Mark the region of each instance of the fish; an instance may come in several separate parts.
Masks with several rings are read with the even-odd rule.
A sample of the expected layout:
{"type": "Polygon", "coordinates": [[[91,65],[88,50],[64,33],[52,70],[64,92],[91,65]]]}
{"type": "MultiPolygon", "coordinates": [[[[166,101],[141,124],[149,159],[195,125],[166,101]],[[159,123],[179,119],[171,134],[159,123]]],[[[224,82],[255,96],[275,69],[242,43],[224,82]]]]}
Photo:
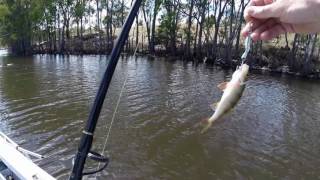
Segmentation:
{"type": "Polygon", "coordinates": [[[223,91],[223,94],[219,102],[214,104],[211,106],[215,111],[213,115],[208,119],[207,118],[204,122],[204,127],[201,133],[205,132],[212,126],[213,122],[214,122],[220,119],[234,108],[240,99],[245,89],[246,83],[245,84],[248,74],[249,70],[249,66],[244,63],[240,66],[239,66],[233,74],[230,82],[224,82],[218,85],[218,88],[223,91]]]}

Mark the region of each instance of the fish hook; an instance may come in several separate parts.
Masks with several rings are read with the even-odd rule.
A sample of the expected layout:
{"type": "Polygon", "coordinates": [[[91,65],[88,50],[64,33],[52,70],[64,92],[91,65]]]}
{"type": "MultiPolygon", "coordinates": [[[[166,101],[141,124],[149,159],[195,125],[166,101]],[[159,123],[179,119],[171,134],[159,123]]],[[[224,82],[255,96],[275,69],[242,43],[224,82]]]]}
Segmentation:
{"type": "Polygon", "coordinates": [[[241,67],[245,61],[246,60],[249,53],[251,49],[252,44],[252,40],[251,36],[253,28],[253,25],[250,21],[250,27],[248,36],[246,37],[244,45],[245,45],[245,52],[242,54],[241,59],[241,67]]]}

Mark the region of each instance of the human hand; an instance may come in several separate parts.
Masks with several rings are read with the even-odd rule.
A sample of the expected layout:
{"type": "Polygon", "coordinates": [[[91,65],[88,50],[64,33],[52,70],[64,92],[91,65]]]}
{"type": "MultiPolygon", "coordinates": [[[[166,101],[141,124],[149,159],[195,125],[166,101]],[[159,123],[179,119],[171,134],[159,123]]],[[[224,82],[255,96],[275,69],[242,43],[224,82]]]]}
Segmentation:
{"type": "Polygon", "coordinates": [[[251,0],[248,6],[244,12],[244,17],[247,23],[245,27],[243,28],[242,33],[243,36],[248,36],[251,27],[252,32],[251,36],[254,41],[261,40],[269,40],[287,32],[292,33],[315,33],[320,32],[320,0],[278,0],[274,2],[273,0],[251,0]]]}

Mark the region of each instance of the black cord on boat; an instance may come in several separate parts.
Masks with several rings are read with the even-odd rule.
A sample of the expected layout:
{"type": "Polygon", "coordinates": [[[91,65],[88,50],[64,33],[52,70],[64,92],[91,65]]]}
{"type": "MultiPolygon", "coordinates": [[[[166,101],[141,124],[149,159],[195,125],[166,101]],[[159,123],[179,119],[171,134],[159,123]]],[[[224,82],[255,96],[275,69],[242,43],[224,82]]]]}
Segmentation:
{"type": "Polygon", "coordinates": [[[85,128],[83,132],[75,159],[75,162],[70,176],[70,180],[77,180],[82,179],[84,166],[89,152],[92,146],[93,136],[96,126],[101,110],[106,95],[115,69],[122,49],[128,36],[130,30],[133,22],[136,16],[142,1],[143,0],[136,0],[133,5],[127,18],[122,28],[121,32],[113,49],[110,56],[110,62],[109,62],[98,91],[93,105],[85,128]]]}

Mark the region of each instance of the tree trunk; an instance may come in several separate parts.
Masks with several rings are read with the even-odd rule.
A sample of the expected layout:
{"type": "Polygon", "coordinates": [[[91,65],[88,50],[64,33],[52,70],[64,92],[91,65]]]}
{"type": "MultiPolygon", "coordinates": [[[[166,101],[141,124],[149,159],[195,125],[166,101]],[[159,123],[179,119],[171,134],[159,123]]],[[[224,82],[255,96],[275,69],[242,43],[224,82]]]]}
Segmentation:
{"type": "Polygon", "coordinates": [[[109,29],[109,33],[111,42],[109,43],[111,43],[111,47],[113,47],[113,42],[114,44],[113,39],[113,29],[112,25],[113,19],[113,11],[114,1],[111,1],[110,14],[109,29]]]}
{"type": "Polygon", "coordinates": [[[231,66],[232,49],[234,33],[233,29],[234,13],[234,0],[231,0],[231,9],[230,14],[229,31],[229,35],[227,38],[227,29],[225,30],[226,36],[226,42],[224,59],[226,67],[227,66],[231,66]]]}
{"type": "MultiPolygon", "coordinates": [[[[212,46],[212,54],[214,58],[211,60],[215,60],[217,57],[217,45],[219,29],[221,20],[224,12],[228,2],[227,0],[223,6],[222,5],[222,1],[217,2],[219,3],[219,8],[217,9],[219,9],[217,13],[218,13],[217,16],[215,23],[215,29],[213,41],[212,46]]],[[[218,6],[217,3],[216,6],[218,6]]]]}
{"type": "Polygon", "coordinates": [[[187,23],[187,32],[186,47],[186,56],[189,58],[191,58],[191,46],[190,48],[191,42],[191,32],[192,20],[192,16],[194,4],[194,0],[189,0],[190,5],[189,8],[188,18],[187,23]]]}
{"type": "Polygon", "coordinates": [[[158,8],[158,3],[160,3],[159,0],[155,0],[153,11],[153,14],[151,26],[151,34],[150,53],[153,54],[155,53],[155,39],[156,31],[155,33],[156,27],[156,20],[158,12],[159,6],[158,8]]]}
{"type": "Polygon", "coordinates": [[[60,44],[61,50],[60,48],[60,53],[64,53],[65,49],[65,26],[63,23],[61,38],[62,36],[61,42],[61,46],[60,44]]]}
{"type": "Polygon", "coordinates": [[[142,9],[144,18],[146,24],[147,36],[148,44],[149,52],[151,52],[151,37],[150,26],[150,22],[147,18],[146,12],[145,9],[145,5],[142,9]]]}
{"type": "Polygon", "coordinates": [[[292,46],[292,48],[290,53],[289,60],[288,65],[289,63],[290,70],[295,71],[297,70],[297,66],[295,61],[296,61],[297,44],[297,42],[299,38],[299,34],[295,34],[294,39],[292,46]]]}
{"type": "Polygon", "coordinates": [[[99,54],[101,50],[101,40],[100,25],[100,11],[99,4],[99,0],[96,0],[96,12],[97,12],[96,14],[97,18],[96,16],[97,20],[97,25],[98,39],[99,37],[97,45],[98,46],[97,51],[99,54]]]}
{"type": "Polygon", "coordinates": [[[197,51],[196,47],[197,48],[198,31],[199,31],[199,22],[197,21],[196,25],[196,29],[194,41],[194,53],[198,52],[197,51]]]}
{"type": "Polygon", "coordinates": [[[136,37],[135,41],[137,41],[135,43],[137,48],[139,41],[139,11],[136,16],[136,37]]]}
{"type": "Polygon", "coordinates": [[[100,15],[99,4],[99,0],[96,0],[96,16],[97,20],[96,18],[97,22],[97,30],[99,34],[100,31],[100,15]]]}
{"type": "Polygon", "coordinates": [[[317,40],[317,34],[312,34],[314,35],[307,35],[309,36],[308,41],[306,45],[305,52],[304,62],[303,69],[303,74],[306,75],[310,74],[312,70],[312,66],[311,68],[312,62],[312,58],[315,47],[317,40]]]}
{"type": "Polygon", "coordinates": [[[202,39],[203,27],[205,19],[205,8],[206,10],[205,5],[206,5],[205,1],[203,1],[201,2],[200,13],[201,17],[199,25],[199,30],[198,41],[198,45],[197,54],[198,58],[202,60],[202,39]]]}
{"type": "Polygon", "coordinates": [[[287,33],[285,33],[285,38],[286,44],[285,48],[288,49],[289,49],[289,44],[288,40],[287,33]]]}
{"type": "Polygon", "coordinates": [[[58,26],[57,24],[58,30],[58,35],[59,49],[59,53],[61,53],[62,49],[61,51],[62,47],[61,44],[62,46],[62,34],[60,24],[61,24],[60,21],[60,16],[59,12],[57,17],[58,21],[58,26]]]}
{"type": "Polygon", "coordinates": [[[237,36],[235,48],[235,53],[238,54],[239,54],[239,46],[240,42],[241,30],[242,25],[244,21],[243,14],[245,6],[243,6],[242,11],[240,17],[239,23],[237,31],[237,36]]]}
{"type": "Polygon", "coordinates": [[[106,26],[106,41],[107,45],[106,46],[108,52],[110,49],[110,32],[109,28],[110,30],[109,23],[109,19],[108,19],[110,15],[109,5],[109,1],[106,1],[106,19],[107,17],[106,26]]]}

